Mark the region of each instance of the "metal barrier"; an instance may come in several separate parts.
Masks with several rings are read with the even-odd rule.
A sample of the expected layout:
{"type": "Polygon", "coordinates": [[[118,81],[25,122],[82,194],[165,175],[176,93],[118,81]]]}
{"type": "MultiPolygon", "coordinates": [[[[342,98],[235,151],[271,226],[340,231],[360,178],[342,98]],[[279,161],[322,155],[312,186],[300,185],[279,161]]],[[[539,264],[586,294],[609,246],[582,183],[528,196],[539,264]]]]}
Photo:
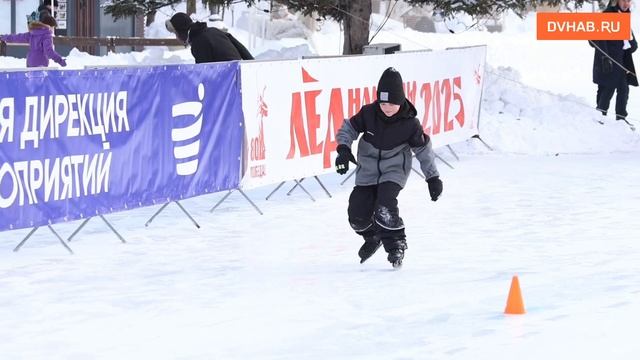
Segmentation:
{"type": "MultiPolygon", "coordinates": [[[[184,46],[185,44],[181,40],[168,38],[150,38],[128,37],[85,37],[63,36],[54,36],[53,41],[54,45],[63,45],[80,48],[81,47],[106,47],[108,52],[116,52],[116,46],[129,46],[133,47],[144,46],[184,46]]],[[[28,46],[28,44],[18,43],[7,43],[0,41],[0,56],[6,56],[8,46],[28,46]]]]}

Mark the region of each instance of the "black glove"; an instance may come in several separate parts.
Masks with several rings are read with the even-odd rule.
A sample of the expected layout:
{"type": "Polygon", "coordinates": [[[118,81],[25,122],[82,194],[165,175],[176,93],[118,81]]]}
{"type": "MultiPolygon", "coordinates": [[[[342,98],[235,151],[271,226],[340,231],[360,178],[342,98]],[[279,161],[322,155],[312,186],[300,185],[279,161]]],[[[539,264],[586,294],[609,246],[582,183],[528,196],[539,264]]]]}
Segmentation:
{"type": "Polygon", "coordinates": [[[432,177],[427,180],[429,191],[430,196],[432,201],[437,201],[441,194],[443,190],[443,184],[441,180],[440,180],[438,176],[433,176],[435,177],[432,177]]]}
{"type": "Polygon", "coordinates": [[[605,56],[602,60],[602,65],[603,73],[607,74],[612,72],[613,70],[613,64],[612,60],[606,57],[605,56]]]}
{"type": "Polygon", "coordinates": [[[344,144],[340,144],[337,148],[338,155],[335,161],[336,171],[342,175],[346,174],[349,169],[349,163],[350,161],[357,165],[356,160],[352,153],[350,148],[344,144]]]}

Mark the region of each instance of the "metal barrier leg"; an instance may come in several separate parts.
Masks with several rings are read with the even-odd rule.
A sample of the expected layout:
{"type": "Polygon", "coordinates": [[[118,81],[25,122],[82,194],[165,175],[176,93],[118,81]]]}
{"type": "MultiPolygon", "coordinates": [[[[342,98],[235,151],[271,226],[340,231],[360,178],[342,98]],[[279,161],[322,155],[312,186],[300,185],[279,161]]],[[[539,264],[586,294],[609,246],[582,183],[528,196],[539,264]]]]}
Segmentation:
{"type": "Polygon", "coordinates": [[[228,198],[234,190],[230,190],[208,211],[211,212],[212,212],[228,198]]]}
{"type": "Polygon", "coordinates": [[[311,200],[315,202],[316,201],[312,195],[308,192],[304,186],[302,186],[301,181],[303,180],[299,181],[294,179],[294,180],[299,187],[309,196],[311,200]]]}
{"type": "Polygon", "coordinates": [[[71,249],[62,238],[51,226],[52,225],[47,225],[50,230],[58,239],[63,246],[72,254],[74,254],[72,250],[71,249]]]}
{"type": "MultiPolygon", "coordinates": [[[[178,206],[187,216],[193,223],[197,228],[200,228],[200,226],[186,210],[178,201],[172,201],[178,205],[178,206]]],[[[154,220],[156,216],[160,214],[171,202],[168,202],[163,205],[145,224],[145,228],[146,227],[154,220]]]]}
{"type": "Polygon", "coordinates": [[[447,145],[447,147],[451,153],[456,159],[458,161],[460,161],[460,158],[459,157],[450,145],[447,145]]]}
{"type": "Polygon", "coordinates": [[[20,250],[20,249],[32,235],[36,232],[39,227],[34,227],[22,241],[15,247],[13,251],[16,252],[20,250]]]}
{"type": "Polygon", "coordinates": [[[195,220],[189,213],[179,202],[180,201],[175,201],[175,202],[179,207],[187,216],[199,230],[200,226],[195,220]]]}
{"type": "Polygon", "coordinates": [[[145,227],[149,227],[147,226],[154,220],[156,216],[162,212],[170,203],[171,202],[168,202],[164,204],[145,224],[145,227]]]}
{"type": "Polygon", "coordinates": [[[296,187],[300,185],[305,179],[306,178],[302,178],[298,181],[294,180],[296,183],[287,193],[286,195],[289,196],[293,192],[296,187]]]}
{"type": "Polygon", "coordinates": [[[116,230],[106,219],[103,215],[99,215],[99,216],[106,224],[111,230],[114,234],[115,233],[122,243],[126,243],[126,241],[124,239],[116,230]]]}
{"type": "Polygon", "coordinates": [[[412,167],[412,171],[414,172],[423,179],[426,177],[419,171],[412,167]]]}
{"type": "MultiPolygon", "coordinates": [[[[213,208],[210,209],[210,212],[212,212],[220,205],[230,196],[233,191],[238,191],[254,208],[260,215],[263,215],[263,213],[251,199],[240,189],[232,189],[222,198],[215,204],[213,208]]],[[[272,195],[277,189],[272,192],[272,195]]],[[[283,184],[285,183],[283,182],[278,188],[283,184]]]]}
{"type": "Polygon", "coordinates": [[[325,192],[329,198],[332,198],[332,196],[318,177],[319,176],[314,176],[314,177],[321,187],[325,192]]]}
{"type": "Polygon", "coordinates": [[[452,169],[454,169],[454,167],[440,156],[437,154],[435,154],[435,157],[441,161],[446,165],[452,169]]]}
{"type": "Polygon", "coordinates": [[[260,215],[263,215],[263,213],[251,199],[240,189],[237,189],[240,193],[255,209],[260,215]]]}
{"type": "Polygon", "coordinates": [[[471,137],[478,140],[479,140],[485,147],[491,151],[494,151],[494,149],[490,146],[478,135],[475,135],[471,137]]]}
{"type": "MultiPolygon", "coordinates": [[[[82,223],[67,239],[67,242],[70,242],[92,218],[86,218],[82,223]]],[[[114,234],[119,238],[121,242],[126,243],[124,239],[115,229],[106,219],[103,215],[99,215],[99,216],[107,225],[114,234]]]]}
{"type": "Polygon", "coordinates": [[[340,185],[344,185],[344,183],[350,179],[354,174],[355,176],[356,170],[357,169],[355,169],[351,171],[348,175],[340,184],[340,185]]]}
{"type": "Polygon", "coordinates": [[[265,198],[265,200],[269,200],[270,197],[282,187],[285,183],[285,181],[283,181],[265,198]]]}
{"type": "Polygon", "coordinates": [[[81,229],[90,221],[91,217],[86,219],[85,219],[79,227],[68,237],[67,242],[70,242],[75,235],[80,232],[81,229]]]}
{"type": "MultiPolygon", "coordinates": [[[[72,250],[71,249],[62,238],[51,226],[52,225],[46,225],[49,229],[60,242],[70,253],[70,254],[74,254],[72,250]]],[[[16,252],[20,250],[20,249],[26,242],[36,231],[40,227],[34,227],[28,234],[16,247],[13,251],[16,252]]]]}

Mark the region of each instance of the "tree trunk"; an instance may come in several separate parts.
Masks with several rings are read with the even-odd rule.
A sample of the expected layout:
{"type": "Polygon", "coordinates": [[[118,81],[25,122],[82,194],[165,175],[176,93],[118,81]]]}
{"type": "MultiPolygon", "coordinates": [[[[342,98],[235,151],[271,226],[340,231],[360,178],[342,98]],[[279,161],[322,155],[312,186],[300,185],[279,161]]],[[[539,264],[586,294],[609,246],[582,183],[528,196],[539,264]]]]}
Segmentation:
{"type": "Polygon", "coordinates": [[[146,25],[147,27],[151,25],[155,20],[156,15],[156,11],[154,10],[146,15],[146,25]]]}
{"type": "Polygon", "coordinates": [[[209,11],[211,15],[213,15],[220,14],[221,10],[221,5],[212,3],[213,2],[209,2],[208,5],[209,11]]]}
{"type": "Polygon", "coordinates": [[[196,0],[187,0],[187,6],[186,11],[188,15],[194,14],[196,11],[196,0]]]}
{"type": "MultiPolygon", "coordinates": [[[[134,17],[134,37],[144,38],[145,36],[145,23],[146,25],[145,16],[142,14],[136,14],[134,17]]],[[[133,51],[143,51],[145,47],[141,46],[135,46],[133,51]]]]}
{"type": "Polygon", "coordinates": [[[368,44],[370,19],[372,11],[372,7],[371,0],[355,0],[347,2],[349,3],[347,11],[349,15],[345,14],[345,17],[343,21],[344,27],[344,42],[343,53],[344,55],[353,54],[361,54],[363,51],[363,47],[368,44]]]}

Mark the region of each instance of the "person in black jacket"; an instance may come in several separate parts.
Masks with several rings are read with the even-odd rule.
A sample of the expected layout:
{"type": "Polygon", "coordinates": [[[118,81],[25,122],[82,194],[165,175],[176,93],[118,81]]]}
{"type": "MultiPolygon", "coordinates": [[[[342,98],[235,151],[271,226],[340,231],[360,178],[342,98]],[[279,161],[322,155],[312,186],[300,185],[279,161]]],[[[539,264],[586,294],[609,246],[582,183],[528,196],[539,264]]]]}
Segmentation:
{"type": "Polygon", "coordinates": [[[173,15],[165,24],[168,30],[176,35],[177,38],[183,41],[191,46],[191,51],[196,63],[219,62],[237,60],[253,60],[254,58],[246,48],[236,39],[230,34],[216,28],[209,28],[204,22],[193,22],[187,14],[179,12],[173,15]]]}
{"type": "Polygon", "coordinates": [[[44,0],[42,4],[39,6],[37,10],[39,14],[39,18],[40,20],[44,19],[45,16],[52,16],[52,8],[57,11],[58,5],[59,7],[58,0],[44,0]]]}
{"type": "MultiPolygon", "coordinates": [[[[616,113],[616,119],[625,121],[628,114],[626,108],[628,100],[629,90],[629,85],[638,86],[638,80],[635,74],[635,70],[632,55],[637,50],[638,44],[632,32],[630,40],[592,40],[588,42],[595,50],[593,69],[593,82],[598,85],[596,99],[597,109],[606,117],[614,92],[617,92],[615,109],[616,113]]],[[[617,0],[616,5],[608,7],[604,12],[630,12],[630,0],[617,0]]]]}
{"type": "Polygon", "coordinates": [[[387,259],[396,267],[400,266],[404,257],[404,251],[407,247],[403,221],[399,214],[397,197],[406,183],[412,168],[412,150],[420,163],[422,172],[427,180],[431,200],[436,201],[441,194],[443,188],[435,162],[435,157],[429,136],[424,133],[420,121],[416,118],[417,112],[414,106],[405,96],[401,74],[393,68],[388,68],[383,72],[377,87],[377,101],[362,107],[360,111],[350,119],[345,121],[336,136],[337,145],[336,171],[340,174],[345,174],[349,168],[349,161],[356,164],[356,184],[350,196],[348,211],[349,222],[354,231],[365,239],[358,253],[362,263],[371,257],[382,244],[388,253],[387,259]],[[351,145],[358,137],[363,134],[358,143],[358,163],[351,152],[351,145]]]}

